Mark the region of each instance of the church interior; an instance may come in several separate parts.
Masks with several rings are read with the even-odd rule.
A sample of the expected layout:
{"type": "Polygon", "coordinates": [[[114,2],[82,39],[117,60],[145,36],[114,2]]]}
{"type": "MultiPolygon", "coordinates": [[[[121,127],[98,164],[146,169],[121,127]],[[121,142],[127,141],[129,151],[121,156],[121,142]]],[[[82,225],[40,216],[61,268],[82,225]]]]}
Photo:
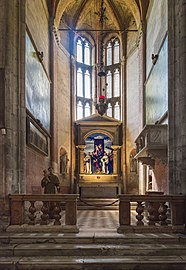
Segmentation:
{"type": "Polygon", "coordinates": [[[0,178],[0,270],[33,269],[72,269],[91,270],[134,269],[145,270],[186,269],[186,73],[186,0],[8,0],[0,0],[0,178]],[[52,182],[54,187],[45,186],[52,182]]]}

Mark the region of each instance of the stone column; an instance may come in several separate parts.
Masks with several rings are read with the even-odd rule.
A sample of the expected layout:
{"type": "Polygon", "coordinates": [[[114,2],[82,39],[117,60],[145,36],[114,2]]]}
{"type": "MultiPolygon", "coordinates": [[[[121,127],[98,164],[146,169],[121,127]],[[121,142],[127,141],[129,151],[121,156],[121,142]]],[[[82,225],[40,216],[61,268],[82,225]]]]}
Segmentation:
{"type": "Polygon", "coordinates": [[[10,1],[5,1],[5,13],[6,15],[4,24],[6,25],[6,37],[4,40],[5,45],[3,53],[5,58],[4,66],[5,70],[5,79],[6,83],[4,88],[5,96],[5,124],[4,151],[4,174],[2,178],[5,183],[4,195],[11,193],[20,193],[25,192],[26,188],[25,170],[26,152],[26,118],[25,95],[25,33],[26,29],[25,18],[25,1],[17,0],[10,1]]]}
{"type": "Polygon", "coordinates": [[[113,174],[119,174],[119,170],[118,155],[118,151],[121,147],[122,146],[112,145],[113,153],[113,174]]]}
{"type": "Polygon", "coordinates": [[[4,221],[9,214],[8,205],[8,194],[25,192],[26,188],[26,117],[25,94],[25,34],[26,30],[25,17],[25,0],[11,0],[13,1],[0,0],[0,30],[1,34],[0,43],[0,71],[1,75],[0,88],[1,95],[0,96],[1,100],[0,104],[3,108],[3,114],[0,112],[0,123],[2,124],[0,127],[0,177],[1,181],[0,188],[0,196],[2,200],[0,200],[0,216],[4,217],[4,221]]]}
{"type": "Polygon", "coordinates": [[[86,146],[84,145],[79,145],[77,146],[78,150],[79,164],[79,172],[77,173],[83,174],[84,172],[84,150],[86,146]]]}
{"type": "Polygon", "coordinates": [[[186,0],[169,0],[168,9],[168,62],[168,77],[169,107],[169,167],[169,193],[186,193],[186,90],[186,78],[185,74],[186,66],[186,22],[185,18],[186,10],[186,0]]]}

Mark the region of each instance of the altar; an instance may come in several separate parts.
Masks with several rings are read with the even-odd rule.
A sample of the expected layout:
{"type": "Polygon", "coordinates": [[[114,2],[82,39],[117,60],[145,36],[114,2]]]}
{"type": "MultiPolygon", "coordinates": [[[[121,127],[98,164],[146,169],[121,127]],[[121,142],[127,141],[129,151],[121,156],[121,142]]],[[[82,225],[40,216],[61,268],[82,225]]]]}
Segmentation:
{"type": "Polygon", "coordinates": [[[113,118],[106,116],[101,116],[97,114],[92,115],[92,116],[79,120],[75,122],[75,133],[76,155],[76,167],[77,189],[77,193],[79,193],[81,197],[112,198],[116,197],[120,193],[122,180],[121,175],[121,122],[113,118]]]}

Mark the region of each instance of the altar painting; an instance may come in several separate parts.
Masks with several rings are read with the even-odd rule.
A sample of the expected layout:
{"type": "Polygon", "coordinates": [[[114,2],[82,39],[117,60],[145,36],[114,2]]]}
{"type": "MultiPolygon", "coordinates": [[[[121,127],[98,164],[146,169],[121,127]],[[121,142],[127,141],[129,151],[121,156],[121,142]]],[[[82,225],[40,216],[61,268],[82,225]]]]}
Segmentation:
{"type": "Polygon", "coordinates": [[[88,174],[112,174],[113,172],[113,149],[111,148],[112,144],[112,142],[110,138],[104,134],[98,133],[97,133],[90,135],[85,141],[86,149],[85,147],[84,156],[84,172],[88,174]]]}

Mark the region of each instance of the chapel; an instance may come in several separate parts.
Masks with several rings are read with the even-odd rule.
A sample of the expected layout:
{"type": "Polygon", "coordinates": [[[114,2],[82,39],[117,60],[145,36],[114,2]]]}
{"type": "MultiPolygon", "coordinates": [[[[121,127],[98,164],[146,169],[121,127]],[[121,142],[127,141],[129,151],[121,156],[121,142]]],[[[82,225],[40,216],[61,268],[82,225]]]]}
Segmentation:
{"type": "Polygon", "coordinates": [[[93,269],[97,270],[128,269],[151,270],[162,269],[186,269],[186,73],[186,0],[7,0],[0,0],[0,249],[0,269],[52,269],[93,269]],[[48,194],[41,181],[48,176],[48,169],[52,170],[57,180],[55,192],[48,194]],[[39,244],[45,242],[49,243],[46,247],[39,244]],[[130,252],[126,253],[126,243],[130,252]],[[49,210],[53,211],[50,217],[49,210]]]}

